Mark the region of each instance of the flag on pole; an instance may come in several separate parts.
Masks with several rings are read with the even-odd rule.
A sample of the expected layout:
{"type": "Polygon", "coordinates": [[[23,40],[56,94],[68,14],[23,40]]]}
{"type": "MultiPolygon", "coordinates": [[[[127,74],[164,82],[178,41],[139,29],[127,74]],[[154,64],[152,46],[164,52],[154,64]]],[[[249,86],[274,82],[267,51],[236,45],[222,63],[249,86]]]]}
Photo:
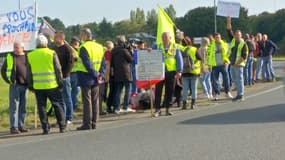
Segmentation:
{"type": "Polygon", "coordinates": [[[157,39],[156,41],[157,45],[160,44],[162,44],[162,33],[165,32],[170,32],[172,39],[172,40],[170,41],[175,42],[175,38],[174,29],[175,25],[171,18],[169,16],[166,12],[162,7],[158,6],[158,18],[157,35],[157,39]]]}
{"type": "Polygon", "coordinates": [[[39,33],[44,35],[50,39],[53,39],[56,31],[44,18],[40,17],[39,19],[38,17],[38,22],[40,25],[39,29],[39,33]]]}

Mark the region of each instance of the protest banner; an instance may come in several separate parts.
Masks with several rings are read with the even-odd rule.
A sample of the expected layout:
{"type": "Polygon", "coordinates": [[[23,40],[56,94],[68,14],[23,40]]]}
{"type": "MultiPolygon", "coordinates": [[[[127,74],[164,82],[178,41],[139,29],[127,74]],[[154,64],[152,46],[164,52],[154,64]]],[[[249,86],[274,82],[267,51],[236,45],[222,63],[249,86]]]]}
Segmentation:
{"type": "Polygon", "coordinates": [[[34,5],[19,10],[0,15],[0,53],[3,53],[13,51],[13,44],[15,41],[19,41],[24,43],[25,50],[31,50],[35,48],[36,46],[35,40],[37,33],[37,20],[36,9],[36,5],[34,5]]]}
{"type": "Polygon", "coordinates": [[[236,2],[230,2],[222,1],[218,1],[217,10],[217,15],[220,16],[236,18],[239,18],[240,11],[240,7],[241,7],[240,3],[236,2]]]}
{"type": "Polygon", "coordinates": [[[149,52],[145,50],[139,50],[137,54],[135,54],[135,61],[137,85],[138,88],[142,88],[147,89],[151,87],[151,85],[153,85],[164,79],[165,66],[163,60],[163,55],[161,50],[153,50],[150,52],[149,52]]]}

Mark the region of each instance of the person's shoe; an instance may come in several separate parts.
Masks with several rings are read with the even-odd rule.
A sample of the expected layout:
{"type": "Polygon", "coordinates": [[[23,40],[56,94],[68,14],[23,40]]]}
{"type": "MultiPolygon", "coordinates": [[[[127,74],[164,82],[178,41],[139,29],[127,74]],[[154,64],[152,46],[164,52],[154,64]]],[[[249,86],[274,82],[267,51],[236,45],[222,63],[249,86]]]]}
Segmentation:
{"type": "Polygon", "coordinates": [[[219,95],[217,94],[214,96],[214,100],[217,101],[219,100],[219,95]]]}
{"type": "Polygon", "coordinates": [[[92,123],[91,126],[92,129],[96,129],[96,123],[92,123]]]}
{"type": "Polygon", "coordinates": [[[168,116],[172,116],[174,114],[168,110],[170,109],[168,107],[166,110],[166,114],[164,115],[168,116]]]}
{"type": "Polygon", "coordinates": [[[107,115],[109,113],[105,111],[103,111],[98,114],[100,115],[107,115]]]}
{"type": "Polygon", "coordinates": [[[244,99],[242,95],[237,95],[236,97],[232,99],[233,102],[242,101],[244,101],[244,99]]]}
{"type": "Polygon", "coordinates": [[[11,134],[20,134],[21,132],[16,128],[11,128],[10,131],[11,134]]]}
{"type": "Polygon", "coordinates": [[[233,97],[229,91],[227,94],[226,92],[226,97],[232,99],[233,99],[233,97]]]}
{"type": "Polygon", "coordinates": [[[182,110],[186,110],[187,109],[187,105],[186,107],[187,103],[188,102],[184,101],[183,102],[182,110]]]}
{"type": "Polygon", "coordinates": [[[196,101],[197,100],[193,99],[191,101],[191,108],[189,109],[193,110],[195,106],[196,101]]]}
{"type": "Polygon", "coordinates": [[[45,135],[49,134],[49,129],[43,129],[43,133],[41,134],[45,135]]]}
{"type": "Polygon", "coordinates": [[[161,115],[161,111],[159,111],[161,110],[157,111],[154,113],[154,117],[156,117],[156,118],[160,116],[161,115]]]}
{"type": "Polygon", "coordinates": [[[66,129],[64,128],[59,128],[59,132],[61,133],[65,133],[66,131],[66,129]]]}
{"type": "Polygon", "coordinates": [[[81,125],[83,126],[77,127],[77,130],[90,130],[92,128],[89,126],[81,125]]]}
{"type": "Polygon", "coordinates": [[[124,112],[129,113],[131,112],[132,113],[136,112],[136,110],[129,108],[127,108],[127,110],[126,108],[124,112]]]}
{"type": "Polygon", "coordinates": [[[114,113],[118,115],[121,113],[120,110],[114,110],[114,113]]]}
{"type": "Polygon", "coordinates": [[[23,133],[30,131],[24,127],[23,128],[19,128],[19,130],[22,134],[23,133]]]}

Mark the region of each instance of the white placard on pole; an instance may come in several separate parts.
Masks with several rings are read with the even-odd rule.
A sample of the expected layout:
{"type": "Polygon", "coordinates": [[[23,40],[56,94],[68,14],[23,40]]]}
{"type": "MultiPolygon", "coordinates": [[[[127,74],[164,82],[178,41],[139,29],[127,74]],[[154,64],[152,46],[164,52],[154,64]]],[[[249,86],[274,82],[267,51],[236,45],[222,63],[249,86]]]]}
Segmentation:
{"type": "Polygon", "coordinates": [[[151,52],[144,50],[139,50],[137,55],[136,70],[136,79],[140,81],[144,81],[159,80],[164,79],[165,66],[164,63],[163,58],[163,54],[161,50],[152,50],[151,52]]]}
{"type": "Polygon", "coordinates": [[[217,15],[220,16],[236,18],[239,18],[240,11],[240,7],[241,7],[240,3],[236,2],[219,1],[218,0],[217,11],[217,15]]]}

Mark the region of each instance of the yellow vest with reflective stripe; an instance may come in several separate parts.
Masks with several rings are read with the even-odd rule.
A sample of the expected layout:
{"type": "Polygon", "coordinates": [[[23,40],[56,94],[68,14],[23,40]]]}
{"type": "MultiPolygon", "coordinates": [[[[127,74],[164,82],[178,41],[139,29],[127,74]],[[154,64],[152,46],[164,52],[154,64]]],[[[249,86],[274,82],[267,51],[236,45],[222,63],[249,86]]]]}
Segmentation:
{"type": "MultiPolygon", "coordinates": [[[[80,50],[84,47],[87,51],[91,62],[93,65],[94,68],[98,73],[101,67],[102,62],[104,55],[104,50],[103,46],[99,44],[94,41],[86,41],[85,43],[80,46],[79,50],[79,54],[80,54],[80,50]]],[[[78,71],[84,72],[88,72],[84,65],[80,57],[79,56],[78,67],[78,71]]]]}
{"type": "MultiPolygon", "coordinates": [[[[209,51],[208,58],[208,62],[209,66],[215,67],[216,65],[217,67],[216,56],[216,43],[215,42],[211,43],[211,44],[208,51],[209,51]]],[[[222,40],[221,39],[221,43],[222,57],[224,62],[229,63],[228,52],[228,47],[227,43],[226,43],[222,40]]]]}
{"type": "Polygon", "coordinates": [[[36,89],[40,90],[43,89],[50,89],[57,88],[58,86],[58,84],[56,80],[56,76],[54,66],[54,59],[55,53],[54,51],[47,48],[38,48],[28,54],[28,60],[31,67],[32,76],[33,82],[33,88],[36,89]]]}
{"type": "Polygon", "coordinates": [[[73,55],[75,59],[76,57],[77,61],[74,62],[74,65],[71,72],[77,72],[79,67],[78,62],[79,64],[78,60],[79,61],[79,55],[78,51],[75,51],[75,53],[73,55]]]}
{"type": "Polygon", "coordinates": [[[6,71],[6,75],[10,83],[13,83],[11,78],[12,74],[12,72],[14,65],[14,58],[12,54],[13,53],[8,53],[6,57],[7,66],[6,71]]]}
{"type": "Polygon", "coordinates": [[[175,44],[174,43],[169,46],[171,47],[169,47],[167,52],[165,52],[165,49],[163,45],[160,45],[160,49],[164,50],[163,51],[165,65],[167,69],[167,71],[175,71],[177,70],[176,63],[176,52],[177,48],[175,44]]]}
{"type": "MultiPolygon", "coordinates": [[[[242,47],[243,49],[244,45],[246,45],[245,41],[243,40],[242,39],[238,46],[236,58],[236,62],[234,63],[238,63],[237,62],[241,57],[242,51],[242,47]]],[[[232,39],[230,47],[231,47],[230,53],[232,49],[234,47],[235,47],[236,40],[234,39],[232,39]]],[[[245,67],[246,63],[246,58],[244,61],[240,63],[240,67],[241,66],[245,67]]],[[[245,54],[248,54],[248,50],[247,48],[247,53],[245,54]]]]}
{"type": "Polygon", "coordinates": [[[188,51],[189,56],[190,56],[193,61],[194,65],[194,67],[191,72],[192,74],[199,75],[201,72],[201,61],[196,58],[197,48],[192,46],[191,46],[189,50],[188,51]]]}

